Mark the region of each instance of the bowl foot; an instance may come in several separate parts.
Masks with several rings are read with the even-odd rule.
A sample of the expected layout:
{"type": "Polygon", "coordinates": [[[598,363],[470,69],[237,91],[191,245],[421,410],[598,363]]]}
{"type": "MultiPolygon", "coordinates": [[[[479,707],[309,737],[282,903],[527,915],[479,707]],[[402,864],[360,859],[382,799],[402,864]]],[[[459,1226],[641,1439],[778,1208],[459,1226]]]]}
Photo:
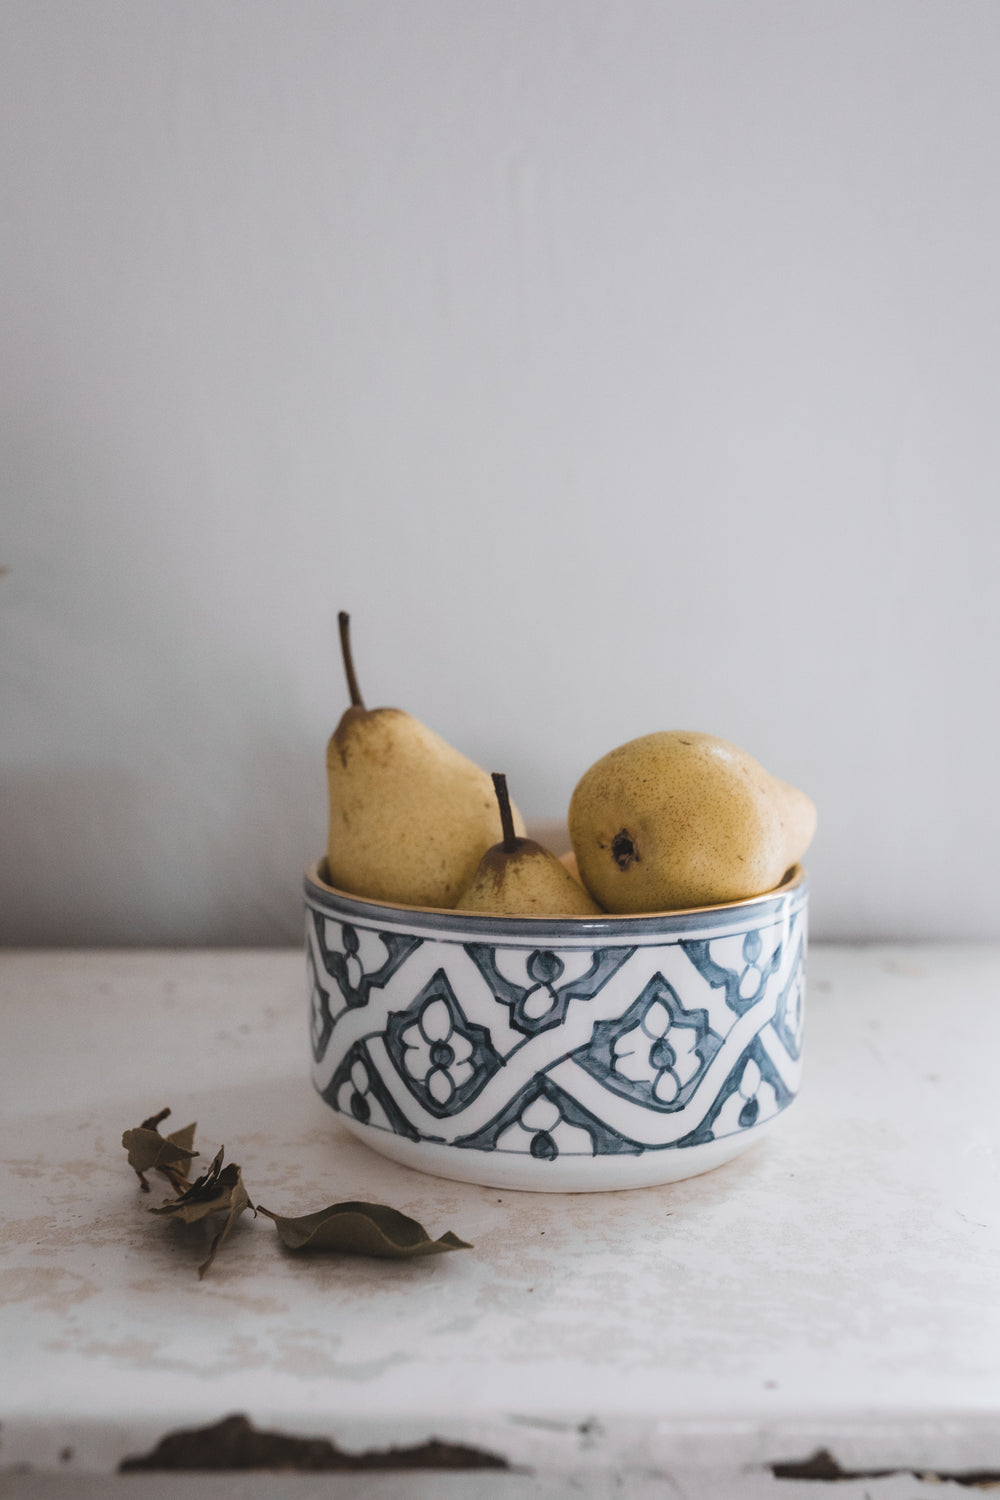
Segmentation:
{"type": "Polygon", "coordinates": [[[552,1160],[534,1158],[525,1152],[475,1151],[429,1142],[417,1142],[340,1117],[343,1124],[352,1134],[383,1156],[418,1171],[453,1180],[522,1191],[551,1192],[611,1191],[666,1184],[696,1176],[725,1164],[764,1138],[781,1114],[751,1128],[702,1144],[670,1149],[649,1149],[633,1155],[573,1156],[565,1153],[552,1160]]]}

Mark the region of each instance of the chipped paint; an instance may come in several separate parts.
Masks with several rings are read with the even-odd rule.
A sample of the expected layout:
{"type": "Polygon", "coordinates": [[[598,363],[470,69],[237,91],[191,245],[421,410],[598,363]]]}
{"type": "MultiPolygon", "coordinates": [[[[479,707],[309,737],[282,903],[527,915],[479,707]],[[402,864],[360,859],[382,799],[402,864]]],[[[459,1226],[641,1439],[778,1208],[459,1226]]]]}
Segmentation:
{"type": "Polygon", "coordinates": [[[205,1428],[182,1430],[166,1434],[149,1455],[124,1458],[119,1466],[119,1473],[146,1471],[231,1471],[336,1472],[438,1470],[454,1471],[509,1469],[508,1461],[494,1453],[433,1438],[419,1445],[356,1453],[345,1452],[327,1438],[305,1437],[255,1429],[244,1415],[235,1414],[205,1428]]]}
{"type": "Polygon", "coordinates": [[[923,1483],[952,1483],[962,1487],[981,1489],[992,1489],[1000,1487],[1000,1470],[989,1469],[943,1470],[897,1465],[891,1468],[848,1469],[841,1466],[828,1449],[820,1448],[806,1460],[777,1462],[766,1466],[777,1480],[804,1480],[825,1483],[884,1479],[903,1476],[911,1477],[923,1483]]]}

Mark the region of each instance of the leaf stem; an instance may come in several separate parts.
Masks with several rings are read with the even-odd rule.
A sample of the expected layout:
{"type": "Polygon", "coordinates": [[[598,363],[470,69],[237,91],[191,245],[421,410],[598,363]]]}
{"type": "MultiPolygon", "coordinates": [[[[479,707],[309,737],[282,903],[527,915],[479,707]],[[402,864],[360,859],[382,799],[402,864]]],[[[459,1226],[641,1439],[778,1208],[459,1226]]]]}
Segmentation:
{"type": "Polygon", "coordinates": [[[360,691],[354,667],[350,638],[350,615],[346,612],[340,611],[338,615],[338,622],[341,650],[345,673],[352,706],[363,709],[365,706],[360,691]]]}

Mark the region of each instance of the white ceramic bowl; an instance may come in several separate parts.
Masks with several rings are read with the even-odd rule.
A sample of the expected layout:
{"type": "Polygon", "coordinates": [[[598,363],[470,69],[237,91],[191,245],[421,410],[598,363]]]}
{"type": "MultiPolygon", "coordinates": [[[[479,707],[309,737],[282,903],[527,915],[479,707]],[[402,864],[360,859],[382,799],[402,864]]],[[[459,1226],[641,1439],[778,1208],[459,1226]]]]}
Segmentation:
{"type": "Polygon", "coordinates": [[[797,866],[774,892],[751,900],[703,909],[640,917],[504,918],[370,902],[333,889],[321,860],[305,877],[313,1082],[347,1128],[378,1151],[408,1166],[449,1178],[508,1188],[547,1191],[623,1189],[678,1180],[723,1164],[761,1138],[793,1099],[799,1083],[807,898],[805,873],[797,866]]]}

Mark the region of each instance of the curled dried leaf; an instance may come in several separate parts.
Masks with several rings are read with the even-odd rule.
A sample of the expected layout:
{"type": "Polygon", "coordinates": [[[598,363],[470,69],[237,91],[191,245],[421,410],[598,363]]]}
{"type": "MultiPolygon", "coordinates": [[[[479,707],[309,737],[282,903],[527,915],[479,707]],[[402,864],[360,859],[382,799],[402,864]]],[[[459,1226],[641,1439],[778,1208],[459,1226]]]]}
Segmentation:
{"type": "Polygon", "coordinates": [[[176,1217],[189,1224],[198,1222],[214,1214],[224,1215],[224,1222],[212,1243],[206,1260],[199,1268],[199,1278],[203,1277],[214,1261],[218,1252],[240,1215],[248,1208],[256,1213],[243,1184],[240,1167],[234,1163],[224,1166],[224,1147],[222,1147],[205,1173],[200,1177],[178,1198],[150,1209],[151,1213],[176,1217]]]}
{"type": "Polygon", "coordinates": [[[259,1212],[274,1220],[281,1242],[291,1251],[327,1251],[396,1259],[408,1259],[473,1247],[449,1231],[434,1241],[418,1222],[389,1207],[367,1203],[350,1201],[335,1204],[313,1213],[297,1217],[285,1217],[260,1206],[259,1212]]]}
{"type": "Polygon", "coordinates": [[[188,1180],[190,1160],[200,1154],[192,1149],[196,1127],[194,1123],[164,1137],[159,1132],[159,1124],[170,1115],[170,1108],[165,1108],[147,1119],[137,1128],[126,1130],[122,1137],[122,1145],[127,1150],[129,1163],[137,1174],[143,1192],[149,1192],[150,1188],[145,1174],[155,1170],[167,1179],[176,1192],[182,1192],[188,1180]]]}

